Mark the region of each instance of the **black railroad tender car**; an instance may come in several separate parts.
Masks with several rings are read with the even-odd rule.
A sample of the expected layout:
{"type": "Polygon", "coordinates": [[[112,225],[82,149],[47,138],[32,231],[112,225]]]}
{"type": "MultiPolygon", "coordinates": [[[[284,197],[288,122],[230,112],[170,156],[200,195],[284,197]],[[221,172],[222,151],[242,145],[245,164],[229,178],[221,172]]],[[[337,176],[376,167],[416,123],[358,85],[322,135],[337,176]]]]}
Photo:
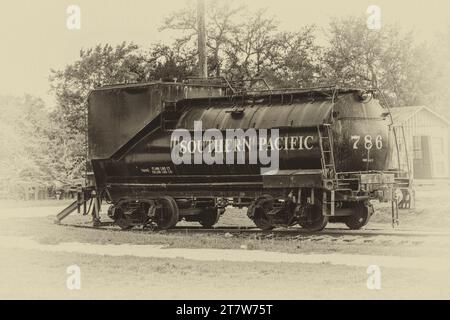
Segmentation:
{"type": "Polygon", "coordinates": [[[88,97],[88,167],[87,186],[80,190],[77,201],[57,215],[58,222],[81,206],[86,214],[87,202],[95,226],[101,222],[99,212],[102,204],[109,203],[108,216],[124,230],[140,225],[166,229],[174,227],[179,220],[196,221],[205,227],[215,226],[227,206],[247,208],[247,214],[259,229],[267,230],[279,226],[291,226],[297,224],[310,231],[320,231],[330,222],[343,222],[351,229],[359,229],[367,224],[374,210],[370,200],[392,201],[393,224],[398,219],[396,194],[400,191],[408,199],[411,188],[411,181],[408,170],[400,170],[400,161],[393,166],[391,152],[397,152],[396,159],[400,159],[397,143],[398,135],[394,130],[388,108],[382,106],[377,99],[377,91],[347,88],[325,87],[303,89],[253,90],[232,86],[226,79],[222,81],[212,80],[178,82],[159,82],[108,86],[93,90],[88,97]],[[175,129],[194,130],[194,121],[201,121],[203,130],[214,128],[222,132],[228,129],[278,129],[279,166],[276,170],[262,174],[259,164],[174,164],[171,157],[172,142],[171,136],[175,129]]]}

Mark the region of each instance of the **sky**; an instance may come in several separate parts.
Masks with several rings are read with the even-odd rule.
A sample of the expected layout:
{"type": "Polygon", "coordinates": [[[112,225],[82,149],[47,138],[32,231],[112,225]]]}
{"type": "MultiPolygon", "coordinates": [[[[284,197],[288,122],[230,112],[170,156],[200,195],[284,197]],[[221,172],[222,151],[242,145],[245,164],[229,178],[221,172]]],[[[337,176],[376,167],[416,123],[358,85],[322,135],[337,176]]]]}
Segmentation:
{"type": "MultiPolygon", "coordinates": [[[[58,0],[14,0],[0,3],[0,38],[2,42],[0,53],[0,95],[29,93],[39,96],[49,103],[53,103],[49,88],[48,77],[51,69],[60,69],[78,59],[80,49],[90,47],[100,43],[118,44],[124,41],[133,42],[143,46],[148,46],[158,41],[170,42],[174,36],[169,32],[159,32],[158,28],[167,14],[184,6],[188,0],[58,0]],[[66,23],[69,14],[66,12],[69,5],[77,5],[81,10],[81,28],[77,30],[68,30],[66,23]]],[[[268,12],[276,16],[280,24],[280,30],[295,30],[305,25],[315,24],[320,28],[326,28],[331,17],[340,17],[348,15],[364,15],[369,5],[378,5],[381,10],[382,23],[395,24],[406,30],[414,30],[418,42],[432,39],[450,23],[450,0],[429,0],[425,2],[417,0],[307,0],[240,0],[251,9],[268,8],[268,12]]]]}

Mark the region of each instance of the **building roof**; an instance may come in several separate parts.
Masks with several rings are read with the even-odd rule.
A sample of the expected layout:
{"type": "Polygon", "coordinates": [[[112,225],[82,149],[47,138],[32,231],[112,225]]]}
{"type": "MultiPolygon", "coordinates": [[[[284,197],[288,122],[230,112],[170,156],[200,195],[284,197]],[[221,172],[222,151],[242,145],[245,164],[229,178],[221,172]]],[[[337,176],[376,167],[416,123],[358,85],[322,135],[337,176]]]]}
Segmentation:
{"type": "Polygon", "coordinates": [[[401,107],[391,108],[390,111],[395,125],[401,125],[403,124],[412,117],[418,113],[422,111],[428,112],[446,124],[450,126],[450,121],[445,118],[429,108],[425,106],[407,106],[405,107],[401,107]]]}

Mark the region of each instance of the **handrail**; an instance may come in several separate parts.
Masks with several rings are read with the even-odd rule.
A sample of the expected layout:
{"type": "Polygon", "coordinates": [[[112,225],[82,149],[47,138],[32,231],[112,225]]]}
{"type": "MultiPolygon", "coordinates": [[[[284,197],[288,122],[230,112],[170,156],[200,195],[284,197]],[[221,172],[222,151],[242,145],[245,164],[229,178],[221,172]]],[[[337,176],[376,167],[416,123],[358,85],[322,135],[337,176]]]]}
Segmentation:
{"type": "Polygon", "coordinates": [[[199,77],[187,77],[186,80],[201,80],[206,81],[210,80],[217,79],[223,80],[228,87],[232,92],[234,95],[237,91],[235,89],[228,80],[223,76],[216,76],[214,77],[203,78],[199,77]]]}

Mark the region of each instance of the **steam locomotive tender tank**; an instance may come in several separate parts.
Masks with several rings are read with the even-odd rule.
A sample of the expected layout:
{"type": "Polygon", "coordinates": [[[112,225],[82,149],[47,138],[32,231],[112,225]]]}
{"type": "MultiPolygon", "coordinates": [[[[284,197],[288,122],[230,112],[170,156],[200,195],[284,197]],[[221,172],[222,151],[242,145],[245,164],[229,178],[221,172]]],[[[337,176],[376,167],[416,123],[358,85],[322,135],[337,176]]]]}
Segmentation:
{"type": "MultiPolygon", "coordinates": [[[[95,90],[89,96],[89,158],[93,174],[92,184],[96,197],[112,203],[107,213],[124,230],[137,225],[153,224],[162,229],[173,227],[179,220],[196,221],[206,227],[213,226],[229,205],[241,208],[246,207],[248,216],[261,229],[298,224],[312,231],[322,230],[328,222],[342,222],[352,229],[358,229],[367,224],[373,212],[370,199],[388,200],[394,184],[394,175],[388,166],[389,153],[392,149],[389,142],[389,116],[371,93],[361,90],[328,88],[232,93],[225,86],[193,86],[169,83],[158,83],[138,86],[120,86],[95,90]],[[215,164],[174,163],[172,151],[174,147],[173,133],[179,130],[193,134],[196,121],[202,125],[202,134],[209,128],[225,134],[231,129],[252,130],[277,130],[278,136],[271,146],[279,152],[277,169],[262,174],[263,164],[250,162],[247,154],[244,164],[215,164]]],[[[232,149],[236,160],[238,150],[232,149]]]]}

